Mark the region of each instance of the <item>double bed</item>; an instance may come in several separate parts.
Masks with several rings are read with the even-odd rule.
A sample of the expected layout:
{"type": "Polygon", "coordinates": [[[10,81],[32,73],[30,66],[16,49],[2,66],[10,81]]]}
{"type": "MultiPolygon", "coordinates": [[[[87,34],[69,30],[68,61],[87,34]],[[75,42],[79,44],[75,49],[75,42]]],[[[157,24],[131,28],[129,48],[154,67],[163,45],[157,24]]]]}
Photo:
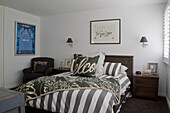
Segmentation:
{"type": "Polygon", "coordinates": [[[120,63],[128,68],[125,74],[118,74],[116,77],[104,75],[97,77],[84,77],[70,76],[73,74],[70,72],[63,73],[56,75],[55,75],[48,77],[41,77],[37,79],[27,83],[20,86],[17,90],[20,91],[24,92],[26,95],[26,110],[28,110],[28,112],[32,112],[32,113],[40,111],[42,113],[48,112],[63,113],[105,113],[103,112],[110,113],[116,113],[116,112],[123,100],[127,93],[127,92],[131,91],[133,74],[133,56],[121,56],[109,55],[105,55],[105,59],[104,62],[116,63],[120,63]],[[115,86],[119,86],[120,87],[115,87],[115,86]],[[48,86],[45,85],[48,84],[48,86]]]}

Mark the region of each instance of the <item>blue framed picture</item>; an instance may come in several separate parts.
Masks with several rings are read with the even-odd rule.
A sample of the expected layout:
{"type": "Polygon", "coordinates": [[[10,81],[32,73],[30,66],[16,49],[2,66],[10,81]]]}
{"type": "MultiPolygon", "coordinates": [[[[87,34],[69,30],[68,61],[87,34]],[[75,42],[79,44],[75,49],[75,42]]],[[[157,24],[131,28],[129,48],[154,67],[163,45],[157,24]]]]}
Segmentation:
{"type": "Polygon", "coordinates": [[[28,24],[19,22],[15,22],[16,31],[15,32],[15,55],[34,55],[35,53],[35,44],[36,26],[34,25],[28,24]]]}

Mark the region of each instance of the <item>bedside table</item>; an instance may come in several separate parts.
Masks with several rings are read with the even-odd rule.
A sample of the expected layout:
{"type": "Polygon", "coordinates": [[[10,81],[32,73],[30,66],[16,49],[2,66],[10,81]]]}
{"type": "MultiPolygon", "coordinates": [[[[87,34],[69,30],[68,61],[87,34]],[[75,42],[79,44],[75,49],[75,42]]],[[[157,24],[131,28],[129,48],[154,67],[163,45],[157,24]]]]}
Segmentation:
{"type": "Polygon", "coordinates": [[[0,112],[3,113],[25,113],[25,104],[24,95],[23,93],[12,90],[10,90],[3,88],[0,87],[0,112]]]}
{"type": "Polygon", "coordinates": [[[156,100],[158,96],[158,90],[159,76],[157,75],[141,76],[143,75],[134,75],[133,78],[133,97],[143,97],[152,98],[156,100]]]}
{"type": "Polygon", "coordinates": [[[59,74],[65,72],[69,72],[70,70],[70,68],[56,68],[58,69],[53,69],[52,71],[52,75],[59,74]]]}

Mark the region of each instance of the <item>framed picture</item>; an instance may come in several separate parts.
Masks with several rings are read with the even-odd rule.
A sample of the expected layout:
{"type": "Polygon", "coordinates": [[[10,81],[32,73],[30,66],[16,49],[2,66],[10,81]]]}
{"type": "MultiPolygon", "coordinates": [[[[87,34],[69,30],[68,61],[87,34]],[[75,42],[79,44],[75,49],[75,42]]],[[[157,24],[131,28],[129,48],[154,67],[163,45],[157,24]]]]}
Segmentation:
{"type": "Polygon", "coordinates": [[[65,58],[65,60],[64,67],[67,68],[71,68],[72,58],[65,58]]]}
{"type": "Polygon", "coordinates": [[[150,69],[152,74],[156,74],[158,71],[157,72],[158,68],[158,63],[148,63],[149,69],[150,69]]]}
{"type": "Polygon", "coordinates": [[[121,20],[119,19],[111,19],[107,20],[100,20],[90,21],[90,44],[120,44],[121,42],[121,37],[120,39],[121,35],[120,37],[121,33],[121,27],[120,29],[121,24],[121,20]]]}
{"type": "Polygon", "coordinates": [[[31,55],[35,54],[35,46],[36,26],[34,25],[23,23],[19,22],[15,22],[15,30],[16,28],[15,33],[15,55],[31,55]]]}

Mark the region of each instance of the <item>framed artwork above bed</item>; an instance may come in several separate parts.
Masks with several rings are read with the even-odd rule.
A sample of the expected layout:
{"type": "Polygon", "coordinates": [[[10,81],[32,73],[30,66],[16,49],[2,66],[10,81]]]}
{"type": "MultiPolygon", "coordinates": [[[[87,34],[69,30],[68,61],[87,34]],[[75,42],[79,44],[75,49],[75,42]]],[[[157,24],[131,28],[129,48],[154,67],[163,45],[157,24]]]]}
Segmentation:
{"type": "Polygon", "coordinates": [[[15,25],[15,55],[34,55],[35,53],[35,42],[36,26],[34,25],[28,24],[20,22],[17,22],[16,20],[15,25]]]}
{"type": "Polygon", "coordinates": [[[121,20],[119,19],[110,19],[108,20],[98,20],[90,21],[90,44],[120,44],[121,42],[121,26],[120,28],[121,24],[121,20]]]}

